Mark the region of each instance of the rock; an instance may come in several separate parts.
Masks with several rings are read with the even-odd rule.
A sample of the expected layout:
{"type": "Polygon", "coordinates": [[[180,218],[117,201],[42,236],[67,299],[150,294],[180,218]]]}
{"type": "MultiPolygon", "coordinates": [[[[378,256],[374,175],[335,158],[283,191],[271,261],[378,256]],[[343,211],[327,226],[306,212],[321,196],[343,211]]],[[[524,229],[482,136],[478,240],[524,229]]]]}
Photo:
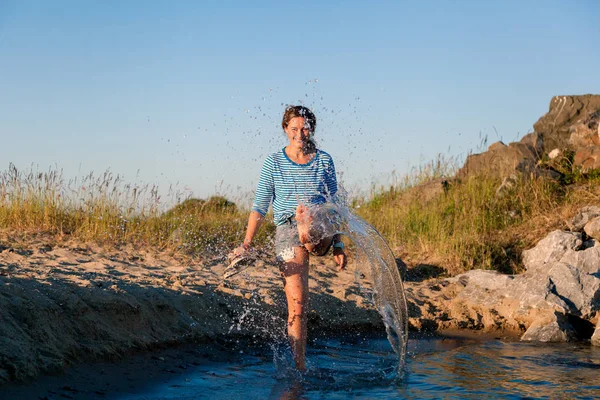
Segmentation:
{"type": "Polygon", "coordinates": [[[502,142],[492,143],[486,152],[469,155],[463,166],[457,173],[458,178],[483,175],[504,178],[520,174],[557,178],[553,176],[548,176],[547,169],[537,165],[545,151],[552,149],[549,159],[556,159],[567,149],[575,151],[574,165],[582,168],[584,172],[600,168],[600,95],[584,95],[582,96],[555,96],[550,103],[549,112],[540,118],[534,125],[534,132],[526,135],[518,142],[514,142],[507,145],[502,142]]]}
{"type": "Polygon", "coordinates": [[[591,338],[591,344],[595,346],[600,346],[600,319],[599,317],[596,325],[595,330],[591,338]]]}
{"type": "Polygon", "coordinates": [[[522,315],[529,314],[532,309],[540,310],[544,309],[557,310],[562,312],[566,312],[568,307],[566,303],[559,297],[555,293],[555,286],[551,279],[546,275],[540,275],[538,270],[534,272],[529,272],[516,276],[510,287],[503,288],[508,297],[518,300],[519,304],[518,313],[522,315]]]}
{"type": "Polygon", "coordinates": [[[587,249],[578,251],[568,250],[560,260],[549,268],[548,275],[555,285],[555,293],[567,302],[570,314],[580,317],[590,319],[595,311],[600,309],[600,247],[593,247],[587,249]]]}
{"type": "Polygon", "coordinates": [[[584,95],[582,96],[555,96],[550,103],[549,112],[540,118],[534,125],[534,132],[526,135],[518,142],[514,142],[507,145],[501,142],[492,143],[486,152],[469,155],[463,166],[457,173],[458,178],[483,175],[504,178],[514,174],[532,174],[536,177],[541,176],[555,178],[554,176],[547,176],[546,169],[537,165],[544,153],[552,148],[550,159],[556,159],[567,149],[573,150],[575,154],[574,165],[582,167],[584,172],[600,168],[600,95],[584,95]]]}
{"type": "Polygon", "coordinates": [[[600,207],[596,206],[588,206],[582,208],[571,220],[567,222],[567,225],[572,232],[578,232],[582,231],[586,224],[592,219],[596,217],[600,216],[600,207]]]}
{"type": "Polygon", "coordinates": [[[487,151],[489,152],[500,151],[505,150],[507,146],[501,141],[499,141],[494,143],[493,143],[489,146],[487,151]]]}
{"type": "Polygon", "coordinates": [[[527,134],[520,140],[520,143],[527,145],[539,156],[539,155],[543,154],[544,148],[544,143],[543,138],[540,134],[536,132],[531,133],[527,134]]]}
{"type": "Polygon", "coordinates": [[[534,248],[524,251],[522,255],[524,265],[527,270],[543,270],[552,263],[557,262],[563,257],[567,250],[575,250],[583,245],[582,234],[575,232],[568,232],[555,230],[543,239],[539,241],[534,248]]]}
{"type": "Polygon", "coordinates": [[[530,326],[520,339],[526,341],[553,342],[567,342],[576,338],[577,334],[572,325],[568,322],[568,318],[563,314],[556,313],[539,318],[533,323],[530,326]]]}
{"type": "Polygon", "coordinates": [[[554,149],[548,153],[548,158],[552,160],[557,158],[558,157],[562,154],[562,151],[560,149],[556,148],[554,149]]]}
{"type": "Polygon", "coordinates": [[[540,147],[537,143],[527,144],[535,139],[529,138],[524,142],[514,142],[507,145],[501,142],[497,142],[489,146],[488,150],[483,153],[469,155],[463,166],[457,173],[457,177],[462,178],[469,176],[475,176],[484,175],[494,177],[506,177],[518,173],[522,173],[527,174],[535,172],[537,163],[542,153],[538,153],[535,146],[540,147]]]}
{"type": "Polygon", "coordinates": [[[600,111],[591,114],[586,118],[575,124],[570,127],[570,132],[569,143],[574,149],[592,146],[600,146],[600,126],[599,128],[600,111]]]}
{"type": "Polygon", "coordinates": [[[593,238],[596,240],[600,241],[600,216],[592,218],[586,225],[585,225],[583,229],[588,236],[593,238]]]}
{"type": "MultiPolygon", "coordinates": [[[[407,291],[408,300],[413,306],[412,314],[423,320],[436,322],[430,325],[435,329],[467,329],[512,331],[522,335],[521,340],[549,342],[562,342],[580,338],[588,339],[591,335],[589,328],[600,311],[600,243],[592,238],[583,243],[581,232],[554,231],[538,242],[534,248],[523,252],[523,261],[527,272],[515,276],[505,275],[491,271],[473,270],[455,277],[425,284],[407,291]]],[[[581,210],[581,215],[588,215],[593,208],[581,210]]],[[[594,341],[600,342],[600,332],[596,332],[594,341]]],[[[421,320],[420,327],[425,326],[421,320]]]]}
{"type": "MultiPolygon", "coordinates": [[[[553,300],[553,303],[565,309],[565,311],[579,317],[590,318],[594,311],[600,307],[600,280],[598,276],[600,272],[600,247],[596,246],[590,247],[584,247],[579,233],[555,231],[539,242],[534,248],[523,252],[523,261],[528,272],[536,275],[539,279],[546,277],[553,285],[552,292],[560,298],[563,304],[553,300]]],[[[515,278],[515,282],[521,277],[515,278]]]]}
{"type": "Polygon", "coordinates": [[[582,172],[586,173],[592,170],[600,169],[600,146],[589,146],[591,147],[579,148],[576,152],[573,161],[574,166],[581,167],[582,172]]]}
{"type": "Polygon", "coordinates": [[[600,110],[600,95],[589,95],[563,96],[556,96],[552,98],[549,108],[549,112],[540,118],[534,125],[534,131],[542,136],[544,140],[544,151],[551,149],[558,148],[563,149],[572,147],[570,141],[571,135],[576,128],[572,128],[575,125],[586,123],[594,123],[596,113],[600,110]]]}
{"type": "MultiPolygon", "coordinates": [[[[457,280],[461,281],[471,287],[475,286],[489,291],[503,289],[515,278],[513,276],[502,274],[496,271],[476,270],[472,270],[453,278],[448,279],[448,281],[457,280]]],[[[465,290],[461,293],[465,295],[465,290]]]]}

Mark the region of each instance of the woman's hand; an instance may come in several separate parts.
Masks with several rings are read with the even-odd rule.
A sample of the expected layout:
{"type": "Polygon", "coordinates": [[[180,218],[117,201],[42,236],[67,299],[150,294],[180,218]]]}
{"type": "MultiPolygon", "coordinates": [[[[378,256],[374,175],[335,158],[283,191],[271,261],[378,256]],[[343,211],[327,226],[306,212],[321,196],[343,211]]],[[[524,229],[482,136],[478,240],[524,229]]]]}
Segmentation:
{"type": "Polygon", "coordinates": [[[336,262],[338,266],[338,271],[340,271],[345,270],[345,269],[347,265],[347,257],[343,249],[335,248],[334,249],[333,254],[336,262]]]}
{"type": "Polygon", "coordinates": [[[228,254],[227,259],[231,260],[236,257],[242,255],[246,253],[251,249],[250,245],[243,243],[243,244],[235,248],[232,252],[228,254]]]}

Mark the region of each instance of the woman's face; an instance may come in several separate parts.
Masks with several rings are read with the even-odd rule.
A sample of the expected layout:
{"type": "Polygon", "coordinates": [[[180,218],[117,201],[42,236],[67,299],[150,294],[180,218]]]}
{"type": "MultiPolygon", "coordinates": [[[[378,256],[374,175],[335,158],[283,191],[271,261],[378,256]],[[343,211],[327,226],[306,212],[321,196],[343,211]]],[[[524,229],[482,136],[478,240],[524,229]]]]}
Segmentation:
{"type": "Polygon", "coordinates": [[[285,130],[290,143],[290,146],[298,148],[303,148],[309,140],[311,135],[311,131],[308,125],[303,117],[295,117],[290,120],[286,129],[285,130]]]}

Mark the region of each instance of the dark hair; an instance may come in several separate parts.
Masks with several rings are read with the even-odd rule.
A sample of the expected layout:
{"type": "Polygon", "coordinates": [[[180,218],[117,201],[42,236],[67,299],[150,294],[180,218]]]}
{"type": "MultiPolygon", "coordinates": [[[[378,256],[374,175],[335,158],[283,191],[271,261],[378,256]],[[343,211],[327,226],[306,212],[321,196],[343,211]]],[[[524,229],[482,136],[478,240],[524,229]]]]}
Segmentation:
{"type": "Polygon", "coordinates": [[[296,106],[288,105],[285,110],[282,121],[282,128],[285,130],[292,119],[296,117],[301,117],[305,119],[305,122],[308,126],[311,132],[314,132],[316,128],[316,118],[314,114],[311,110],[306,107],[298,105],[296,106]]]}

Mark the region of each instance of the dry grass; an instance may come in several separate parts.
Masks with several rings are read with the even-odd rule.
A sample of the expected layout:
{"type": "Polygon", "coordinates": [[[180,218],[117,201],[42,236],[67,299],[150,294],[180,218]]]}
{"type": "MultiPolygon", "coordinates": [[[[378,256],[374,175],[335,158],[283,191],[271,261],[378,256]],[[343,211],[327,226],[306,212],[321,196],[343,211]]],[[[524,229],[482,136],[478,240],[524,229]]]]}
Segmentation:
{"type": "MultiPolygon", "coordinates": [[[[440,158],[415,170],[386,187],[375,190],[366,199],[355,199],[353,205],[359,214],[379,230],[399,256],[413,266],[421,264],[433,270],[454,274],[475,268],[494,269],[511,273],[520,271],[520,254],[553,229],[565,228],[565,221],[584,205],[600,204],[599,178],[597,174],[583,175],[566,162],[553,168],[563,172],[563,179],[556,181],[526,177],[518,178],[499,196],[496,192],[501,181],[487,177],[472,178],[461,182],[454,180],[442,189],[443,177],[455,175],[457,160],[440,158]]],[[[157,186],[124,183],[120,177],[109,172],[97,176],[92,173],[81,179],[65,180],[60,170],[22,172],[12,166],[0,175],[0,230],[21,236],[25,233],[41,233],[104,245],[122,245],[147,246],[190,254],[224,254],[239,243],[244,235],[248,211],[220,196],[214,196],[206,200],[189,199],[174,191],[169,190],[170,202],[177,205],[168,211],[161,210],[161,200],[157,186]]],[[[260,246],[270,242],[275,227],[268,221],[255,240],[260,246]]]]}
{"type": "Polygon", "coordinates": [[[599,204],[598,178],[594,174],[584,175],[572,168],[560,181],[532,177],[521,177],[512,181],[512,185],[499,194],[497,190],[502,183],[500,179],[483,176],[472,177],[463,181],[454,181],[443,188],[438,176],[427,173],[441,168],[422,168],[426,173],[414,182],[435,182],[439,190],[433,194],[422,192],[427,185],[392,187],[373,194],[358,205],[358,213],[381,232],[399,256],[406,259],[409,265],[440,266],[451,275],[475,268],[494,269],[509,273],[521,272],[521,251],[530,247],[553,229],[565,228],[565,221],[584,205],[599,204]]]}
{"type": "MultiPolygon", "coordinates": [[[[8,170],[0,174],[0,228],[18,233],[47,233],[58,236],[66,236],[83,241],[92,241],[104,245],[134,244],[140,246],[150,246],[160,249],[173,249],[189,252],[223,253],[242,240],[247,218],[247,211],[238,209],[234,204],[219,196],[215,196],[206,201],[182,198],[180,194],[172,191],[168,193],[179,205],[166,212],[162,212],[158,187],[151,185],[134,185],[123,182],[120,177],[109,172],[96,176],[92,173],[81,179],[65,180],[61,170],[51,170],[47,172],[19,171],[12,164],[8,170]]],[[[257,238],[258,243],[266,243],[273,228],[269,223],[257,238]]]]}

